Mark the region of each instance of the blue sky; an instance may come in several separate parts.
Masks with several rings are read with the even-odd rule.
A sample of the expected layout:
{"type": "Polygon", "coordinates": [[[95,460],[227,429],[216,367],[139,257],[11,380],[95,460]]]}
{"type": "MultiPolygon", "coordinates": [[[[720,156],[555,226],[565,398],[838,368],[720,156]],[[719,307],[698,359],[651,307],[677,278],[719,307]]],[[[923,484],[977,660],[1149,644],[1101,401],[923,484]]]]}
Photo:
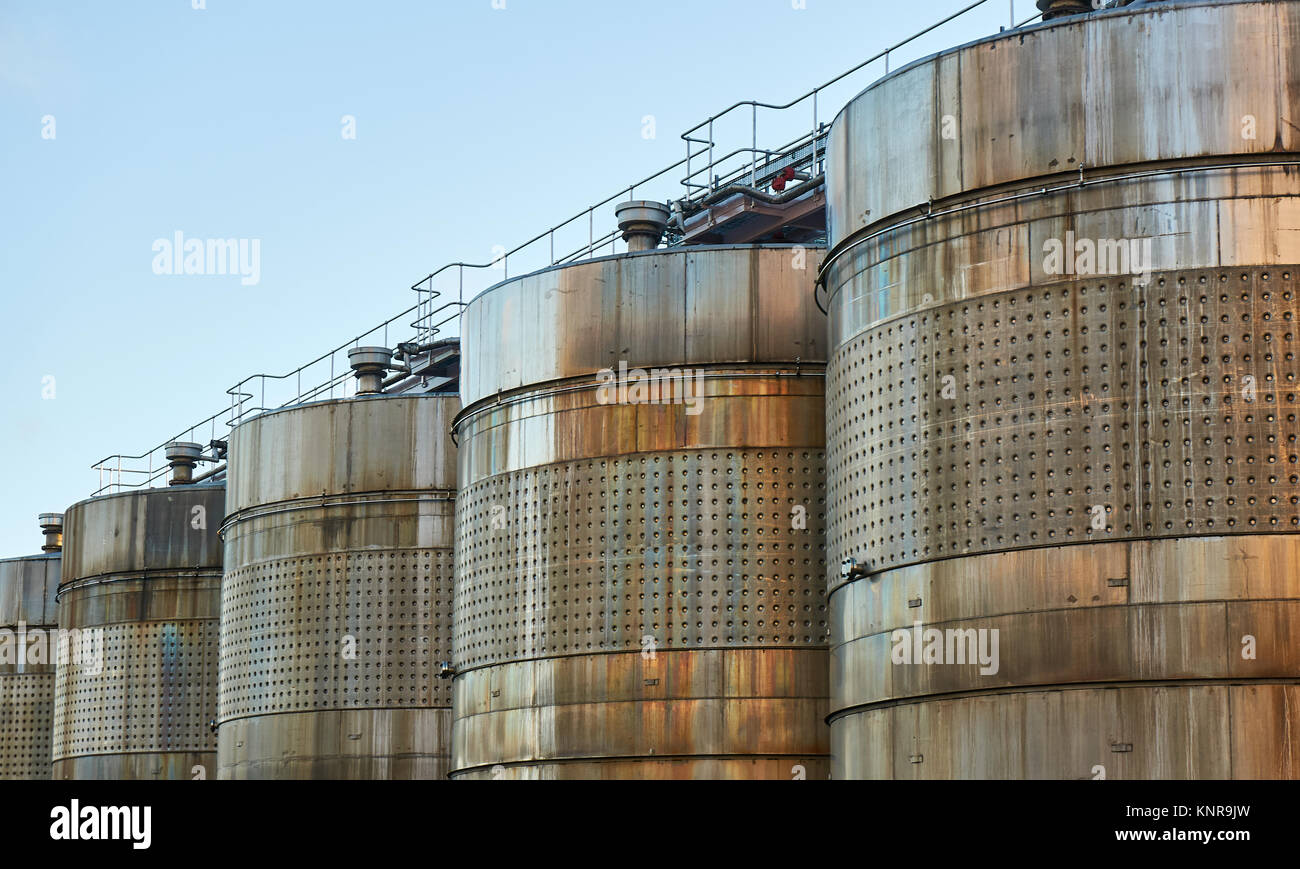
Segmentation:
{"type": "MultiPolygon", "coordinates": [[[[685,155],[679,133],[739,100],[788,101],[967,4],[970,0],[658,0],[654,3],[535,0],[459,0],[345,2],[273,0],[165,0],[108,3],[86,0],[0,0],[0,320],[6,337],[0,446],[0,558],[28,554],[39,549],[38,512],[63,511],[98,487],[91,463],[108,454],[143,452],[224,407],[227,388],[255,371],[287,372],[412,305],[411,283],[447,262],[491,260],[494,247],[510,248],[685,155]],[[261,274],[248,286],[239,275],[155,275],[155,240],[188,238],[256,240],[261,274]],[[344,115],[355,119],[355,138],[346,138],[344,115]]],[[[994,32],[1009,19],[1008,0],[994,0],[900,53],[894,65],[994,32]]],[[[779,145],[812,121],[810,108],[760,120],[760,144],[779,145]]],[[[825,121],[885,69],[878,63],[820,100],[825,121]]],[[[720,147],[738,148],[749,135],[749,117],[717,132],[720,147]]],[[[671,175],[645,198],[681,196],[671,175]]],[[[1033,15],[1033,0],[1016,0],[1017,18],[1033,15]]]]}

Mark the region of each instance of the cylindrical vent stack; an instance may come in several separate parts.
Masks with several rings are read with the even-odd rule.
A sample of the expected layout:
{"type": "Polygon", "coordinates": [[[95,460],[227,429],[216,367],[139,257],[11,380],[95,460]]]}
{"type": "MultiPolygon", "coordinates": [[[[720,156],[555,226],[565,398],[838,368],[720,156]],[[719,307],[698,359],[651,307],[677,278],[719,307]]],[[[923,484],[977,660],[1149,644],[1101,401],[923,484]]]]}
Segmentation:
{"type": "Polygon", "coordinates": [[[451,681],[438,678],[440,664],[449,659],[456,458],[450,431],[460,403],[456,396],[377,396],[313,404],[262,415],[233,430],[229,450],[230,515],[226,523],[226,570],[222,606],[219,751],[220,777],[230,779],[443,779],[449,768],[451,681]]]}
{"type": "Polygon", "coordinates": [[[382,393],[384,376],[391,367],[392,363],[393,351],[387,348],[373,347],[356,347],[348,351],[350,365],[357,379],[357,395],[372,395],[382,393]]]}
{"type": "Polygon", "coordinates": [[[619,228],[630,252],[643,252],[657,249],[663,238],[670,216],[670,210],[666,205],[653,201],[635,200],[620,204],[615,210],[619,228]]]}
{"type": "Polygon", "coordinates": [[[41,530],[46,540],[41,550],[46,553],[58,553],[62,551],[63,529],[63,514],[51,513],[47,514],[40,514],[39,519],[41,530]]]}
{"type": "Polygon", "coordinates": [[[1097,11],[1094,7],[1094,0],[1037,0],[1037,7],[1043,14],[1043,20],[1048,21],[1063,17],[1088,13],[1097,11]]]}
{"type": "Polygon", "coordinates": [[[218,626],[222,552],[216,534],[224,513],[225,486],[202,484],[97,497],[74,505],[66,514],[65,568],[59,590],[59,627],[78,638],[70,644],[82,654],[58,661],[53,736],[53,776],[57,779],[190,779],[215,777],[215,732],[218,626]]]}
{"type": "Polygon", "coordinates": [[[194,471],[202,454],[202,446],[196,443],[182,442],[173,442],[166,446],[165,454],[172,472],[172,478],[168,484],[172,486],[180,486],[193,484],[194,478],[194,471]]]}
{"type": "Polygon", "coordinates": [[[1300,318],[1300,129],[1287,120],[1300,115],[1300,2],[1159,5],[1071,18],[945,52],[878,82],[850,104],[833,125],[828,193],[832,250],[825,273],[831,326],[828,401],[829,556],[844,567],[831,590],[833,774],[845,778],[1267,778],[1300,776],[1300,484],[1298,322],[1300,318]]]}
{"type": "Polygon", "coordinates": [[[812,285],[821,252],[787,247],[702,247],[615,256],[527,276],[489,289],[468,305],[462,326],[464,411],[457,423],[461,485],[457,517],[454,778],[825,778],[828,772],[824,519],[824,318],[813,304],[812,285]]]}
{"type": "Polygon", "coordinates": [[[47,535],[45,554],[22,558],[0,560],[0,780],[48,780],[50,776],[51,731],[54,705],[55,665],[58,654],[56,607],[56,594],[60,576],[61,558],[49,535],[57,520],[61,524],[61,514],[41,514],[41,528],[47,535]]]}

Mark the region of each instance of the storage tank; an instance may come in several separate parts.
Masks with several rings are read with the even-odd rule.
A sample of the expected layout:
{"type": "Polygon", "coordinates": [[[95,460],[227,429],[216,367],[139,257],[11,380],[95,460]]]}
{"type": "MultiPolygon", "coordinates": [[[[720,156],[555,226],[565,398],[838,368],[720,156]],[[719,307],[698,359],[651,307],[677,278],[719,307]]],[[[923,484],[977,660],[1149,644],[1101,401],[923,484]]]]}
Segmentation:
{"type": "Polygon", "coordinates": [[[450,658],[453,532],[456,466],[450,426],[460,407],[457,395],[385,395],[378,392],[392,353],[379,348],[359,348],[351,354],[363,391],[356,399],[308,404],[264,414],[235,428],[230,439],[229,511],[224,530],[226,573],[222,601],[219,758],[221,779],[446,779],[451,726],[451,682],[438,678],[441,664],[450,658]]]}
{"type": "Polygon", "coordinates": [[[810,291],[822,251],[783,246],[655,249],[668,210],[637,202],[620,210],[632,253],[560,267],[500,283],[471,301],[462,320],[464,410],[457,422],[461,487],[457,508],[453,778],[824,778],[828,775],[824,514],[824,322],[810,291]]]}
{"type": "Polygon", "coordinates": [[[1292,778],[1300,776],[1300,571],[1296,334],[1300,277],[1300,126],[1300,2],[1173,3],[1169,2],[1052,21],[925,58],[877,83],[850,103],[834,124],[829,155],[830,255],[823,273],[829,301],[828,429],[829,557],[840,566],[831,588],[833,777],[841,778],[1292,778]]]}
{"type": "Polygon", "coordinates": [[[49,780],[51,772],[50,760],[56,662],[58,653],[56,607],[56,594],[60,576],[63,514],[42,514],[39,519],[45,538],[42,555],[0,560],[0,780],[49,780]]]}
{"type": "Polygon", "coordinates": [[[200,447],[192,443],[168,447],[175,474],[172,487],[107,495],[80,502],[67,511],[63,579],[59,587],[59,627],[79,634],[81,648],[93,651],[78,661],[60,659],[56,677],[53,743],[53,776],[57,779],[205,779],[215,777],[217,648],[221,574],[221,551],[217,533],[224,512],[225,486],[215,482],[188,484],[200,447]]]}

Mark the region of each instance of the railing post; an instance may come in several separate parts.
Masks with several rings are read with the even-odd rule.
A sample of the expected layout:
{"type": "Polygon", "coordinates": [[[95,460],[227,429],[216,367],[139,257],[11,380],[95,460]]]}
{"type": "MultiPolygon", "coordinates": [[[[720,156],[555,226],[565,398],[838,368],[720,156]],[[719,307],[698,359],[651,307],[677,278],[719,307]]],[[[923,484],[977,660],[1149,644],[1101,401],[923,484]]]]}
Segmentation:
{"type": "Polygon", "coordinates": [[[812,133],[812,174],[814,178],[818,173],[818,145],[819,133],[818,124],[819,114],[818,110],[819,98],[819,91],[814,88],[813,95],[813,111],[814,115],[812,133]]]}
{"type": "Polygon", "coordinates": [[[708,175],[708,188],[710,192],[714,192],[714,177],[713,173],[714,159],[714,122],[710,118],[709,125],[709,161],[707,169],[708,175]]]}
{"type": "Polygon", "coordinates": [[[752,111],[752,138],[751,161],[751,187],[756,187],[757,169],[757,103],[751,105],[752,111]]]}
{"type": "Polygon", "coordinates": [[[691,189],[690,185],[692,181],[691,165],[692,151],[692,145],[689,132],[686,136],[686,166],[687,170],[686,181],[686,195],[688,199],[691,195],[691,189]]]}

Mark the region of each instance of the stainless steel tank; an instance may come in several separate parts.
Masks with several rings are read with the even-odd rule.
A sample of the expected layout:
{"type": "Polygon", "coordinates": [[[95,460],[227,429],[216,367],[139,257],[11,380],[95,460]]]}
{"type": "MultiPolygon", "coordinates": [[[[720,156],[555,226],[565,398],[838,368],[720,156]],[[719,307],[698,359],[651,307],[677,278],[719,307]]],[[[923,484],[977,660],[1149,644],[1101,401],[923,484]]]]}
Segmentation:
{"type": "Polygon", "coordinates": [[[851,102],[835,123],[829,155],[830,253],[824,273],[832,333],[827,385],[829,558],[838,565],[831,590],[833,775],[846,778],[1267,778],[1300,776],[1300,535],[1296,335],[1300,306],[1300,126],[1300,2],[1178,3],[1171,2],[1061,20],[947,51],[889,75],[851,102]]]}
{"type": "Polygon", "coordinates": [[[58,653],[56,608],[61,562],[62,514],[41,514],[41,524],[47,540],[41,555],[0,560],[0,780],[49,780],[51,773],[50,761],[56,661],[58,653]]]}
{"type": "Polygon", "coordinates": [[[462,320],[464,411],[457,422],[461,487],[457,505],[453,778],[825,778],[828,773],[824,512],[824,319],[810,293],[822,251],[782,247],[702,247],[639,252],[558,268],[504,282],[472,300],[462,320]]]}
{"type": "Polygon", "coordinates": [[[218,619],[222,554],[216,533],[224,513],[225,487],[209,483],[108,495],[83,501],[67,510],[63,576],[59,589],[59,629],[80,634],[81,657],[60,658],[57,669],[53,734],[53,777],[57,779],[193,779],[214,778],[218,619]]]}
{"type": "MultiPolygon", "coordinates": [[[[224,530],[226,571],[222,599],[219,761],[221,778],[433,779],[447,777],[451,725],[450,682],[438,678],[440,664],[450,658],[453,529],[456,467],[450,426],[460,407],[457,396],[375,396],[305,405],[265,414],[235,428],[229,441],[229,513],[224,530]]],[[[362,347],[353,367],[377,389],[390,354],[362,347]]]]}

